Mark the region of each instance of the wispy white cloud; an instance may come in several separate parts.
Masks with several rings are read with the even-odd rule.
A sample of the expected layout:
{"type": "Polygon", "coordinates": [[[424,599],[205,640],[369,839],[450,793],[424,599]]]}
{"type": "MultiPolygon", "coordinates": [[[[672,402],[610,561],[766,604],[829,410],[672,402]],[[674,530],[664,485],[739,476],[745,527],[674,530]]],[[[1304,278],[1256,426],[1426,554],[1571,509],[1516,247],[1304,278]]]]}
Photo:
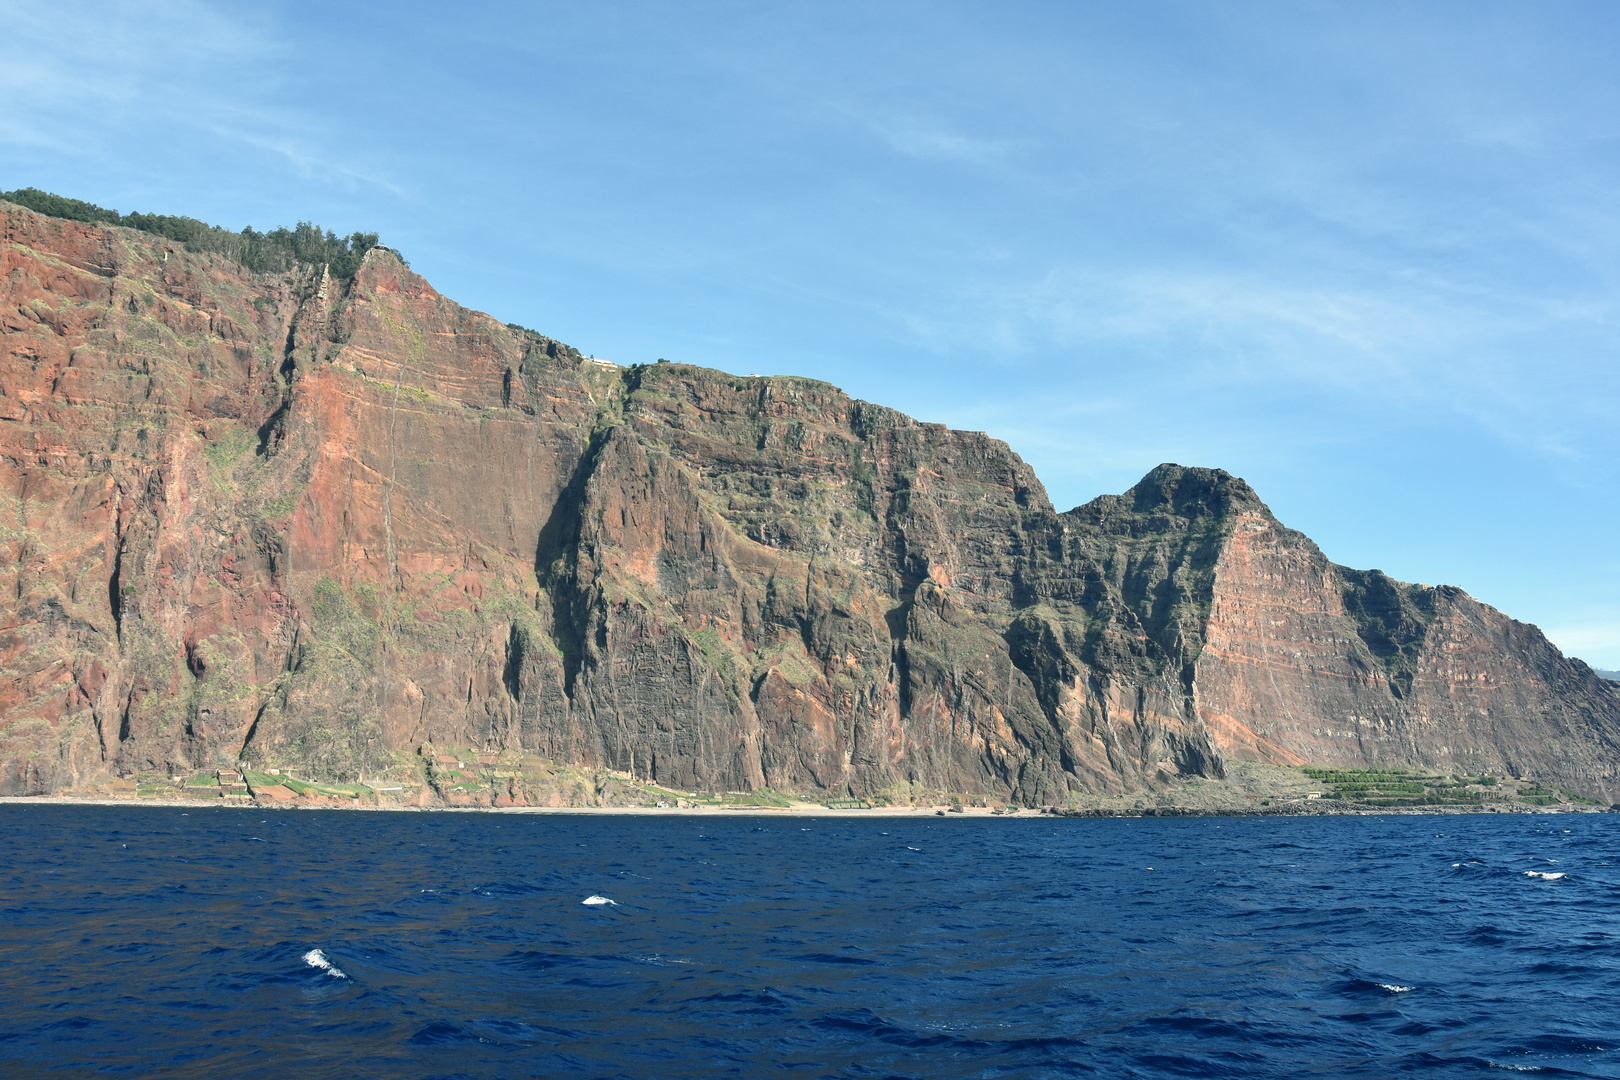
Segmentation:
{"type": "Polygon", "coordinates": [[[913,119],[869,119],[867,123],[893,150],[905,156],[921,160],[965,162],[982,165],[1000,165],[1025,144],[1017,140],[977,138],[951,130],[946,125],[913,119]]]}
{"type": "Polygon", "coordinates": [[[8,51],[28,61],[0,66],[0,145],[31,146],[92,163],[129,156],[110,147],[135,139],[172,148],[175,162],[186,162],[199,152],[218,158],[247,150],[273,156],[302,179],[375,187],[397,195],[398,185],[353,158],[323,119],[307,86],[299,86],[286,74],[297,47],[270,19],[245,10],[188,0],[126,5],[68,2],[46,5],[0,2],[0,21],[7,27],[8,51]]]}
{"type": "Polygon", "coordinates": [[[950,309],[894,313],[901,332],[918,346],[948,355],[964,341],[988,343],[992,362],[1017,369],[1067,352],[1100,374],[1109,359],[1173,373],[1182,385],[1247,383],[1273,390],[1288,386],[1389,402],[1394,409],[1438,409],[1470,418],[1499,437],[1557,456],[1574,454],[1567,421],[1612,407],[1615,388],[1592,383],[1547,386],[1547,379],[1566,367],[1585,369],[1592,357],[1549,357],[1541,367],[1525,364],[1524,344],[1539,337],[1566,342],[1575,334],[1598,339],[1617,322],[1615,303],[1600,298],[1510,295],[1432,280],[1353,286],[1279,281],[1261,274],[1168,268],[1118,271],[1066,266],[1027,280],[1012,278],[982,285],[950,309]]]}

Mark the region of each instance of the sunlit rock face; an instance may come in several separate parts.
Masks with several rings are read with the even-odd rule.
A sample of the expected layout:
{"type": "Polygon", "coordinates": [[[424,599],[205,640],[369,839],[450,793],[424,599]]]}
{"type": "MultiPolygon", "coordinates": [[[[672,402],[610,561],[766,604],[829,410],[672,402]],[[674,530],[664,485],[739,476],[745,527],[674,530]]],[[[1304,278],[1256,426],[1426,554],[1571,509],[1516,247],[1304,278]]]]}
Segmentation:
{"type": "Polygon", "coordinates": [[[0,201],[0,793],[44,793],[138,770],[194,770],[244,758],[332,775],[370,772],[427,742],[534,752],[569,764],[603,766],[682,789],[870,795],[929,790],[1052,804],[1075,790],[1121,793],[1222,774],[1226,760],[1397,766],[1555,778],[1589,794],[1620,793],[1620,688],[1561,655],[1538,633],[1453,589],[1413,586],[1332,565],[1308,539],[1281,526],[1243,481],[1216,470],[1160,466],[1129,492],[1058,514],[1031,469],[1000,440],[916,421],[811,379],[742,377],[676,364],[618,368],[445,299],[385,248],[371,251],[352,282],[312,269],[264,276],[140,232],[60,221],[0,201]]]}

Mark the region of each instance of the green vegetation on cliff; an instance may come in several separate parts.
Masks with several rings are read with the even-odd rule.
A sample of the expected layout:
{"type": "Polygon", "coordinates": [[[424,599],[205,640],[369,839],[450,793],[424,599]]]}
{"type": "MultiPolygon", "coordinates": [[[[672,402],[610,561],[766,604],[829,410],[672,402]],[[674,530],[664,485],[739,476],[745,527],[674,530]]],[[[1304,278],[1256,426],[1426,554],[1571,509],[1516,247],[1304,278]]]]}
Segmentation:
{"type": "Polygon", "coordinates": [[[0,198],[46,215],[81,222],[132,228],[182,243],[188,251],[214,253],[225,256],[252,271],[261,273],[286,271],[296,265],[328,266],[333,276],[346,280],[353,278],[366,252],[378,245],[378,234],[356,232],[344,238],[309,222],[300,222],[293,228],[280,227],[263,234],[250,226],[236,232],[189,217],[135,212],[125,214],[81,200],[61,196],[31,187],[0,193],[0,198]]]}
{"type": "Polygon", "coordinates": [[[1428,628],[1436,616],[1436,591],[1425,586],[1405,584],[1389,578],[1380,570],[1360,571],[1338,565],[1335,570],[1339,578],[1346,612],[1354,621],[1359,636],[1387,672],[1392,693],[1403,698],[1409,695],[1428,628]]]}

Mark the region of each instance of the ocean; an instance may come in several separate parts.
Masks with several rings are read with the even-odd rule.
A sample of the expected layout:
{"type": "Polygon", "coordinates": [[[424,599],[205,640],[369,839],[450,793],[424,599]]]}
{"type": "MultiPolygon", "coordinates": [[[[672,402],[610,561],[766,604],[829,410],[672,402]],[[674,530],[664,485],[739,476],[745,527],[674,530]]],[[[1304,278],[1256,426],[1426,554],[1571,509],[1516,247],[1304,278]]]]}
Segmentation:
{"type": "Polygon", "coordinates": [[[0,804],[0,1076],[323,1077],[1380,1077],[1534,1071],[1553,1076],[1620,1077],[1620,815],[1527,815],[1146,819],[824,817],[734,813],[659,817],[112,807],[0,804]]]}

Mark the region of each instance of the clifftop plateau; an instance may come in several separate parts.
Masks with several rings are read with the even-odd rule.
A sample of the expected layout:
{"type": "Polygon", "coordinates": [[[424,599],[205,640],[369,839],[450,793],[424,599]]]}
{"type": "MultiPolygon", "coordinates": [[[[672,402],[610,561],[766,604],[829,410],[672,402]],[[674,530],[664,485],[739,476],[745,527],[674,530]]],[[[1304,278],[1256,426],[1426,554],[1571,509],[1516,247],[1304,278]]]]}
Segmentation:
{"type": "Polygon", "coordinates": [[[896,798],[950,792],[1049,806],[1078,793],[1122,794],[1222,776],[1231,761],[1545,778],[1605,799],[1620,797],[1620,688],[1459,588],[1418,586],[1332,564],[1308,538],[1281,525],[1244,481],[1217,470],[1162,464],[1129,491],[1059,513],[1032,471],[1003,441],[913,420],[811,379],[742,377],[674,363],[619,368],[447,300],[372,237],[354,245],[353,277],[300,261],[250,271],[236,257],[133,228],[52,218],[0,201],[0,794],[48,793],[139,773],[189,773],[248,762],[335,782],[412,767],[433,743],[622,772],[678,790],[896,798]]]}

